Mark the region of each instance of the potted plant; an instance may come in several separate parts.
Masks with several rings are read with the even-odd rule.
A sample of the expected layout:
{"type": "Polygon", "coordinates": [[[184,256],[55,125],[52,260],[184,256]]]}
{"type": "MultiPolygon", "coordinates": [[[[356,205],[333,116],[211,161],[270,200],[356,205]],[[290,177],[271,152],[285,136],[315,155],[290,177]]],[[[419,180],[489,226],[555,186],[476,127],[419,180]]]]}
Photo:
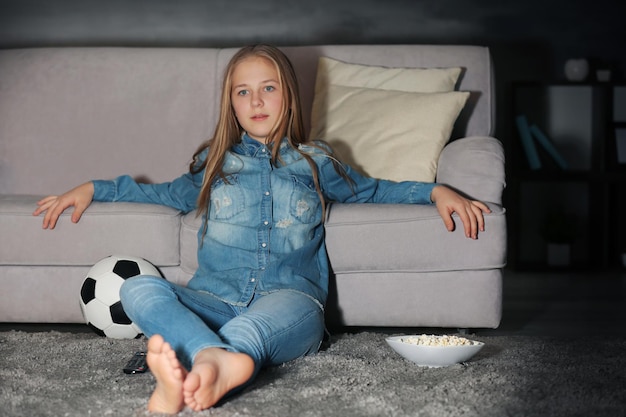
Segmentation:
{"type": "Polygon", "coordinates": [[[547,263],[551,266],[569,266],[571,262],[571,246],[577,235],[575,215],[566,213],[563,209],[556,209],[548,213],[545,218],[541,232],[543,237],[547,244],[547,263]]]}

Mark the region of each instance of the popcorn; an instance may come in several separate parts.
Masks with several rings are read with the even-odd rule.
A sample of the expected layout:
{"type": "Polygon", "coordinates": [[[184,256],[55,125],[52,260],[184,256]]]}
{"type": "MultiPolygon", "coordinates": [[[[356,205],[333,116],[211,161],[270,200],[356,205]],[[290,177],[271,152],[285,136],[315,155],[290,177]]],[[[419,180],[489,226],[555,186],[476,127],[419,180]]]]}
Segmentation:
{"type": "Polygon", "coordinates": [[[433,346],[437,347],[452,346],[471,346],[479,343],[462,337],[445,335],[441,336],[421,334],[423,335],[417,336],[404,337],[400,339],[403,343],[405,343],[422,346],[433,346]]]}

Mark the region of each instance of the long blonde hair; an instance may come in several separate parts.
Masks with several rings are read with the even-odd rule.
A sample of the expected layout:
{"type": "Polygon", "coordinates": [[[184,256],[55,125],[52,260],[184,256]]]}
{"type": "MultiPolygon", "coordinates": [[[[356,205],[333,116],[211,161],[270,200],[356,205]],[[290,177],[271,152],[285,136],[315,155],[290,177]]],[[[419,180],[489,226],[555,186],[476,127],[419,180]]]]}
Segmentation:
{"type": "MultiPolygon", "coordinates": [[[[317,167],[311,156],[298,149],[300,144],[306,144],[327,151],[323,148],[306,140],[304,130],[298,84],[295,71],[290,61],[283,52],[274,46],[260,44],[245,47],[239,50],[231,59],[225,71],[222,88],[220,114],[213,138],[202,144],[194,154],[190,167],[190,172],[198,173],[205,169],[203,182],[197,203],[198,207],[198,215],[208,216],[212,183],[219,177],[227,181],[222,168],[226,155],[230,148],[240,142],[243,130],[236,118],[231,97],[233,72],[238,64],[250,57],[260,57],[266,59],[275,67],[283,96],[281,113],[277,123],[269,134],[266,143],[272,148],[272,164],[280,162],[279,150],[282,139],[286,137],[289,145],[306,159],[311,168],[316,190],[322,204],[323,220],[326,213],[326,205],[320,188],[317,167]],[[202,161],[202,155],[208,148],[208,156],[202,161]]],[[[338,172],[351,183],[342,167],[332,159],[338,172]]]]}

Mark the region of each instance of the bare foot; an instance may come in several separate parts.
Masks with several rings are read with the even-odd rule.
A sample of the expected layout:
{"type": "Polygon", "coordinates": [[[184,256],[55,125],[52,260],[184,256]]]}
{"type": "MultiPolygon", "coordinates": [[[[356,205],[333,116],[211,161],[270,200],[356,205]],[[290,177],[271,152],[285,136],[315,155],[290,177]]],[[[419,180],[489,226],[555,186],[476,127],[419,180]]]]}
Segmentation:
{"type": "Polygon", "coordinates": [[[248,381],[254,372],[254,363],[251,357],[246,354],[230,352],[220,348],[209,348],[200,352],[195,358],[193,367],[185,379],[183,387],[184,401],[188,407],[196,411],[206,409],[216,404],[226,393],[248,381]]]}
{"type": "Polygon", "coordinates": [[[148,344],[147,362],[149,367],[157,382],[155,389],[148,403],[148,410],[161,413],[174,414],[180,412],[184,407],[183,384],[186,375],[186,371],[179,362],[174,351],[168,343],[164,341],[163,337],[159,335],[154,335],[149,339],[148,344]]]}

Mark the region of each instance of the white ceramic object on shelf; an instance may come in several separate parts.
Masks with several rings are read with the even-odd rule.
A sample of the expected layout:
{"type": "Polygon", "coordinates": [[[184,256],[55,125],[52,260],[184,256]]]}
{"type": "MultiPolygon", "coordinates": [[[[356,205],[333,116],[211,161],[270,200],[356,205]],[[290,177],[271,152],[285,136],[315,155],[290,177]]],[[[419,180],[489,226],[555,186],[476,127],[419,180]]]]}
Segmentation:
{"type": "Polygon", "coordinates": [[[586,79],[589,73],[589,63],[587,59],[581,58],[576,59],[570,59],[566,61],[564,69],[566,78],[570,81],[582,81],[586,79]]]}

